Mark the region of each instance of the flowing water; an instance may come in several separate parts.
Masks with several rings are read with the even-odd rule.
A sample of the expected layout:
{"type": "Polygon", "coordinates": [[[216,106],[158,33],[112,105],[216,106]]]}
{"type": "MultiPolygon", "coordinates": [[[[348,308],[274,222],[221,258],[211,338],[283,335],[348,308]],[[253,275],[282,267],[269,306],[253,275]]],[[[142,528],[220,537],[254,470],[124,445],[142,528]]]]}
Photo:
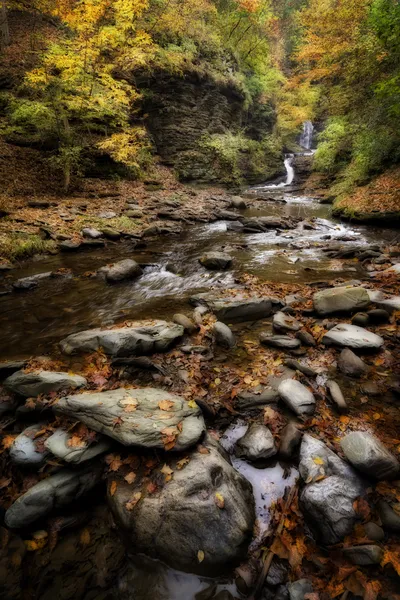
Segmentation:
{"type": "MultiPolygon", "coordinates": [[[[257,200],[241,215],[250,216],[301,217],[304,221],[293,230],[283,232],[272,230],[265,233],[249,234],[228,230],[225,220],[203,225],[192,225],[178,237],[149,241],[143,250],[134,249],[127,243],[109,244],[107,248],[78,254],[61,254],[32,261],[12,273],[10,280],[64,268],[72,269],[72,278],[42,279],[35,290],[0,296],[1,357],[7,359],[52,352],[50,346],[70,333],[98,326],[105,326],[128,319],[157,317],[167,319],[180,310],[188,312],[188,297],[195,292],[208,290],[211,286],[235,287],[235,276],[247,272],[266,280],[281,282],[303,282],[326,281],[340,277],[346,280],[356,279],[367,275],[359,263],[331,260],[322,252],[321,247],[336,240],[346,244],[361,244],[367,247],[372,243],[394,240],[397,232],[340,223],[330,218],[330,208],[305,195],[289,190],[294,176],[291,156],[284,161],[287,171],[286,186],[257,186],[257,196],[267,196],[275,189],[277,201],[257,200]],[[135,281],[109,286],[99,277],[87,275],[105,264],[130,257],[144,266],[144,275],[135,281]],[[208,272],[199,265],[198,259],[206,251],[227,250],[234,257],[234,268],[226,272],[208,272]]],[[[210,587],[217,591],[230,590],[235,597],[239,597],[232,578],[221,579],[216,582],[170,569],[160,563],[143,558],[135,558],[118,578],[117,598],[129,600],[193,600],[210,587]]],[[[260,536],[268,527],[270,505],[297,476],[296,469],[285,470],[279,463],[269,464],[267,468],[258,469],[242,460],[233,457],[233,464],[253,485],[260,536]]],[[[237,438],[245,432],[246,424],[238,421],[226,431],[220,443],[230,452],[237,438]]]]}

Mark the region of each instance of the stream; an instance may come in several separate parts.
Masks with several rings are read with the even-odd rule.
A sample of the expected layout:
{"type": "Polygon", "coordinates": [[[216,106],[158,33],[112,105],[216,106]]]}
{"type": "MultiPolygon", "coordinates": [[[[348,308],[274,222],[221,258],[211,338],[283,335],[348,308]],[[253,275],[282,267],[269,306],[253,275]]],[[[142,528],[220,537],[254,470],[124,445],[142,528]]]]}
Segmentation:
{"type": "MultiPolygon", "coordinates": [[[[285,160],[287,175],[286,182],[254,187],[250,193],[256,198],[241,215],[248,217],[294,217],[302,219],[296,229],[253,234],[229,230],[229,222],[221,220],[208,224],[191,225],[178,237],[150,239],[142,249],[133,249],[129,242],[109,243],[106,248],[79,253],[40,257],[12,271],[11,281],[17,279],[60,269],[71,269],[73,275],[68,278],[42,279],[34,290],[0,295],[0,327],[2,331],[0,353],[2,359],[20,358],[51,352],[51,346],[69,334],[82,330],[133,319],[154,318],[170,319],[174,313],[188,311],[188,298],[195,292],[204,292],[213,287],[232,288],[238,275],[249,273],[273,282],[300,283],[322,282],[340,278],[346,281],[368,277],[361,263],[327,258],[321,249],[328,243],[371,245],[375,243],[390,242],[397,236],[397,231],[342,223],[331,219],[329,207],[291,187],[295,176],[290,155],[285,160]],[[110,286],[93,274],[99,267],[124,258],[133,258],[144,267],[144,274],[138,280],[110,286]],[[205,251],[227,250],[234,260],[233,269],[225,272],[206,271],[198,263],[205,251]],[[269,198],[276,195],[277,201],[262,198],[269,198]]],[[[201,592],[212,588],[212,594],[226,590],[239,597],[233,578],[228,577],[215,583],[200,577],[175,571],[160,563],[138,556],[118,577],[116,598],[130,600],[190,600],[215,597],[201,592]]],[[[252,483],[260,536],[268,529],[270,504],[281,497],[286,487],[295,481],[298,472],[293,468],[284,470],[279,462],[269,464],[267,468],[259,469],[240,459],[233,458],[233,465],[252,483]]],[[[246,429],[246,422],[236,421],[228,429],[220,441],[228,452],[246,429]]]]}

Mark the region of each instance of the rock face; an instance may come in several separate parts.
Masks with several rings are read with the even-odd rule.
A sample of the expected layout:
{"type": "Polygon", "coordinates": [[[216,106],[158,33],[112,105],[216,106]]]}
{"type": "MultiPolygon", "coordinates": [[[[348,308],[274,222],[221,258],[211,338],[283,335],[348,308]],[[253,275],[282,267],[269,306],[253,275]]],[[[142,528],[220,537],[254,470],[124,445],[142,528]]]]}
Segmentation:
{"type": "Polygon", "coordinates": [[[400,471],[400,464],[394,455],[390,453],[384,445],[372,434],[368,432],[358,431],[347,434],[341,441],[341,447],[347,459],[353,466],[368,476],[378,480],[393,479],[398,478],[400,471]]]}
{"type": "Polygon", "coordinates": [[[251,461],[266,459],[276,454],[277,453],[273,436],[270,430],[262,424],[256,423],[252,423],[244,436],[237,441],[235,449],[236,456],[245,458],[251,461]]]}
{"type": "Polygon", "coordinates": [[[325,544],[334,544],[340,541],[352,532],[357,516],[353,506],[354,500],[363,493],[363,484],[352,468],[343,461],[322,442],[306,434],[303,438],[300,450],[300,464],[299,468],[302,479],[308,483],[301,494],[301,504],[305,515],[310,524],[320,535],[325,544]],[[316,481],[322,475],[323,479],[316,481]]]}
{"type": "Polygon", "coordinates": [[[199,261],[201,265],[208,269],[215,270],[220,270],[218,269],[224,270],[230,267],[232,263],[232,258],[228,254],[220,252],[209,252],[202,256],[199,261]]]}
{"type": "Polygon", "coordinates": [[[338,366],[341,372],[348,376],[358,378],[365,374],[368,368],[366,364],[357,355],[353,353],[350,349],[346,348],[341,353],[338,360],[338,366]]]}
{"type": "Polygon", "coordinates": [[[370,303],[370,298],[367,292],[364,288],[356,287],[337,287],[334,288],[323,290],[314,294],[313,300],[315,311],[321,316],[339,312],[351,312],[361,310],[367,308],[370,303]]]}
{"type": "Polygon", "coordinates": [[[172,346],[175,341],[183,335],[184,331],[183,326],[163,321],[152,321],[150,322],[140,322],[135,326],[116,329],[93,329],[73,334],[61,341],[60,345],[63,352],[70,355],[76,352],[92,352],[102,347],[105,353],[113,356],[144,355],[165,351],[172,346]]]}
{"type": "Polygon", "coordinates": [[[45,441],[45,448],[55,456],[69,463],[75,464],[79,464],[109,450],[111,446],[110,441],[106,439],[90,444],[87,442],[83,442],[78,446],[74,446],[70,443],[72,435],[65,431],[58,429],[45,441]]]}
{"type": "Polygon", "coordinates": [[[289,408],[291,408],[298,416],[314,414],[316,402],[312,393],[302,384],[296,380],[286,379],[278,386],[278,392],[281,398],[289,408]]]}
{"type": "Polygon", "coordinates": [[[32,487],[15,501],[6,512],[5,517],[5,522],[8,527],[13,528],[21,528],[27,526],[48,514],[53,510],[64,506],[81,497],[99,482],[102,474],[102,465],[92,465],[80,470],[63,470],[41,481],[32,487]]]}
{"type": "Polygon", "coordinates": [[[191,298],[191,304],[207,306],[209,310],[215,314],[218,320],[229,323],[235,321],[245,321],[262,319],[270,316],[275,306],[281,306],[278,302],[270,298],[263,298],[257,297],[247,298],[228,298],[222,299],[216,298],[208,294],[200,294],[191,298]]]}
{"type": "Polygon", "coordinates": [[[114,494],[107,497],[117,523],[126,533],[130,541],[130,548],[163,561],[174,568],[194,573],[210,575],[221,573],[233,563],[239,561],[246,555],[247,545],[251,537],[254,520],[254,503],[250,485],[230,464],[223,450],[213,441],[205,443],[209,454],[193,451],[189,456],[189,462],[181,469],[175,469],[174,462],[170,465],[174,472],[172,478],[164,487],[152,494],[143,495],[132,510],[127,510],[126,504],[138,490],[136,480],[133,485],[119,483],[114,494]],[[217,506],[218,497],[223,499],[223,509],[217,506]],[[199,551],[204,558],[200,563],[199,551]]]}
{"type": "Polygon", "coordinates": [[[108,267],[104,267],[101,271],[105,276],[107,282],[112,283],[116,283],[121,281],[138,278],[143,272],[140,266],[133,260],[129,259],[125,259],[118,262],[108,267]]]}
{"type": "Polygon", "coordinates": [[[62,390],[75,389],[85,386],[87,383],[86,379],[77,375],[69,375],[68,373],[47,371],[31,372],[17,371],[4,381],[4,387],[13,392],[25,397],[32,397],[62,390]]]}
{"type": "Polygon", "coordinates": [[[40,438],[35,438],[35,436],[42,428],[42,424],[36,424],[26,428],[20,435],[18,435],[10,448],[10,459],[16,464],[22,467],[26,466],[27,467],[40,468],[45,462],[49,453],[38,445],[40,438]]]}
{"type": "Polygon", "coordinates": [[[221,322],[217,321],[213,327],[214,332],[216,341],[217,344],[227,349],[233,348],[236,343],[235,337],[232,332],[230,328],[225,324],[221,322]]]}
{"type": "Polygon", "coordinates": [[[145,447],[179,450],[184,450],[198,441],[205,429],[204,421],[199,407],[192,400],[189,404],[185,399],[159,389],[152,388],[132,389],[121,388],[109,391],[68,396],[59,400],[55,407],[56,412],[68,415],[81,421],[97,432],[105,434],[110,437],[127,446],[134,445],[145,447]]]}
{"type": "Polygon", "coordinates": [[[384,344],[384,340],[379,336],[361,327],[344,323],[334,327],[323,336],[322,343],[329,345],[333,345],[357,349],[379,349],[384,344]]]}

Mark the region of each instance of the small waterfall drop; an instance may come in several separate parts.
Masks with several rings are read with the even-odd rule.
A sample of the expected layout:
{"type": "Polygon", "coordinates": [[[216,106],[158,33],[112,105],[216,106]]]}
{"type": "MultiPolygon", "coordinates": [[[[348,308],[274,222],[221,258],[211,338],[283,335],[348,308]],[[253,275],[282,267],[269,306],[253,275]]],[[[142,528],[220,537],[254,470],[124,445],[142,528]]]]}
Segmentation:
{"type": "Polygon", "coordinates": [[[293,154],[289,154],[291,155],[286,155],[284,162],[284,164],[286,171],[286,180],[282,185],[287,186],[285,185],[289,185],[293,182],[294,176],[294,169],[292,165],[293,161],[293,154]]]}
{"type": "Polygon", "coordinates": [[[304,149],[309,150],[311,149],[312,145],[313,132],[314,128],[312,122],[308,120],[303,123],[303,131],[301,135],[300,136],[299,143],[304,149]]]}

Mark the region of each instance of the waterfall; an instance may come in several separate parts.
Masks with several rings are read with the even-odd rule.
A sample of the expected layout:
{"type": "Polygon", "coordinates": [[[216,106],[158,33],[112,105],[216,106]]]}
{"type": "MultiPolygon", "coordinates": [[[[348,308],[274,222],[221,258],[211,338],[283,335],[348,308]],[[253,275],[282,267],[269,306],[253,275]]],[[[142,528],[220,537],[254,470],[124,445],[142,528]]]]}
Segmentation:
{"type": "Polygon", "coordinates": [[[291,154],[286,156],[284,161],[284,165],[286,170],[286,181],[282,184],[285,185],[289,185],[293,182],[294,176],[294,169],[292,165],[293,161],[293,155],[291,154]]]}
{"type": "Polygon", "coordinates": [[[312,140],[314,127],[311,121],[308,120],[303,123],[303,131],[301,135],[300,136],[299,144],[305,149],[310,150],[312,145],[312,140]]]}

